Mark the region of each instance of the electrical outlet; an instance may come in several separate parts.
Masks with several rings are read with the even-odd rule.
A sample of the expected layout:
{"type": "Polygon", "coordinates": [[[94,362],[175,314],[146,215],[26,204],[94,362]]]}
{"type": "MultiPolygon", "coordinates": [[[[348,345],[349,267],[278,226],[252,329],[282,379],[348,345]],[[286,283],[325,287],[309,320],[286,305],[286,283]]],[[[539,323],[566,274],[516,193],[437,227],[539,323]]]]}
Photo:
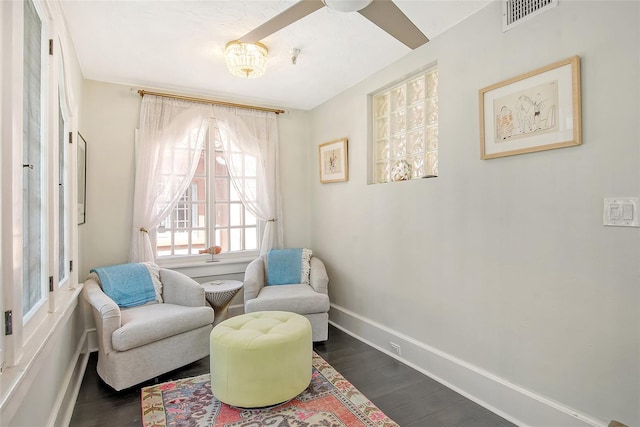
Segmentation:
{"type": "Polygon", "coordinates": [[[400,345],[396,344],[397,343],[390,342],[391,350],[393,353],[399,356],[401,355],[401,349],[400,345]]]}

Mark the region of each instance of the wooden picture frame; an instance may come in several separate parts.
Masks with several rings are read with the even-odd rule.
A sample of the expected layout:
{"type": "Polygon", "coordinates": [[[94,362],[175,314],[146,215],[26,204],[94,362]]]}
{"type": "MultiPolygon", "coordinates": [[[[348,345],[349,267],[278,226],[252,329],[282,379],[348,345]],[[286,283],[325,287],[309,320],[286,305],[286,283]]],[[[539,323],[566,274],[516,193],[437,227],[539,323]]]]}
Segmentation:
{"type": "Polygon", "coordinates": [[[336,140],[325,143],[319,145],[319,160],[320,182],[323,183],[346,181],[348,180],[348,162],[347,139],[342,137],[341,139],[336,140]]]}
{"type": "Polygon", "coordinates": [[[481,159],[489,159],[578,145],[582,144],[581,133],[581,108],[580,57],[574,56],[569,58],[484,88],[479,91],[481,159]]]}
{"type": "Polygon", "coordinates": [[[86,141],[78,131],[77,161],[77,214],[78,216],[77,221],[78,225],[84,224],[86,221],[86,183],[87,145],[86,141]]]}

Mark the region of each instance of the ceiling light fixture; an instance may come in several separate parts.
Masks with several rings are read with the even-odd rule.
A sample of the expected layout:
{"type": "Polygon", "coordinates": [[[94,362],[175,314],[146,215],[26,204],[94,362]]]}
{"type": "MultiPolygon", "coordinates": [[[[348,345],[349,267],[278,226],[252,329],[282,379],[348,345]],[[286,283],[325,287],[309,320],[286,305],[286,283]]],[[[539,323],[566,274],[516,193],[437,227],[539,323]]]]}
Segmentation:
{"type": "Polygon", "coordinates": [[[256,78],[262,76],[266,70],[268,50],[266,46],[258,42],[252,43],[246,43],[235,40],[228,43],[225,48],[225,58],[229,71],[234,75],[245,78],[256,78]]]}
{"type": "Polygon", "coordinates": [[[370,4],[373,0],[322,0],[323,2],[328,8],[342,12],[355,12],[360,10],[364,8],[370,4]]]}

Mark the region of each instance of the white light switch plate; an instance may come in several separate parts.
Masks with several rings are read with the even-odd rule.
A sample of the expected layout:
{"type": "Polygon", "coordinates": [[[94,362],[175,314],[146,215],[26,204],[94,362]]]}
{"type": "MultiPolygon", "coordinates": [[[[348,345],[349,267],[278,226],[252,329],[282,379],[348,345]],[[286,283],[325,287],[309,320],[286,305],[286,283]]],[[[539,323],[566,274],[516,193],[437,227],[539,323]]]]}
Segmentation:
{"type": "Polygon", "coordinates": [[[640,227],[638,215],[639,198],[604,198],[604,207],[603,224],[606,226],[615,226],[640,227]]]}

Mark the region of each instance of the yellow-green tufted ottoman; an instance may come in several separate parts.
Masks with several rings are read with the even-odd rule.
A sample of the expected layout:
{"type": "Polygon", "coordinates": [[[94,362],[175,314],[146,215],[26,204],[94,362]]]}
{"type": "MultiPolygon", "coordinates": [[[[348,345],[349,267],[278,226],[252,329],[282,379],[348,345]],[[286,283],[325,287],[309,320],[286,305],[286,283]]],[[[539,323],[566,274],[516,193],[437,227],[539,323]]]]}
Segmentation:
{"type": "Polygon", "coordinates": [[[240,315],[226,320],[214,327],[210,335],[210,351],[211,385],[213,393],[218,400],[233,406],[250,408],[269,406],[290,400],[306,389],[310,382],[312,371],[312,331],[310,322],[303,316],[294,313],[278,311],[264,311],[240,315]]]}

